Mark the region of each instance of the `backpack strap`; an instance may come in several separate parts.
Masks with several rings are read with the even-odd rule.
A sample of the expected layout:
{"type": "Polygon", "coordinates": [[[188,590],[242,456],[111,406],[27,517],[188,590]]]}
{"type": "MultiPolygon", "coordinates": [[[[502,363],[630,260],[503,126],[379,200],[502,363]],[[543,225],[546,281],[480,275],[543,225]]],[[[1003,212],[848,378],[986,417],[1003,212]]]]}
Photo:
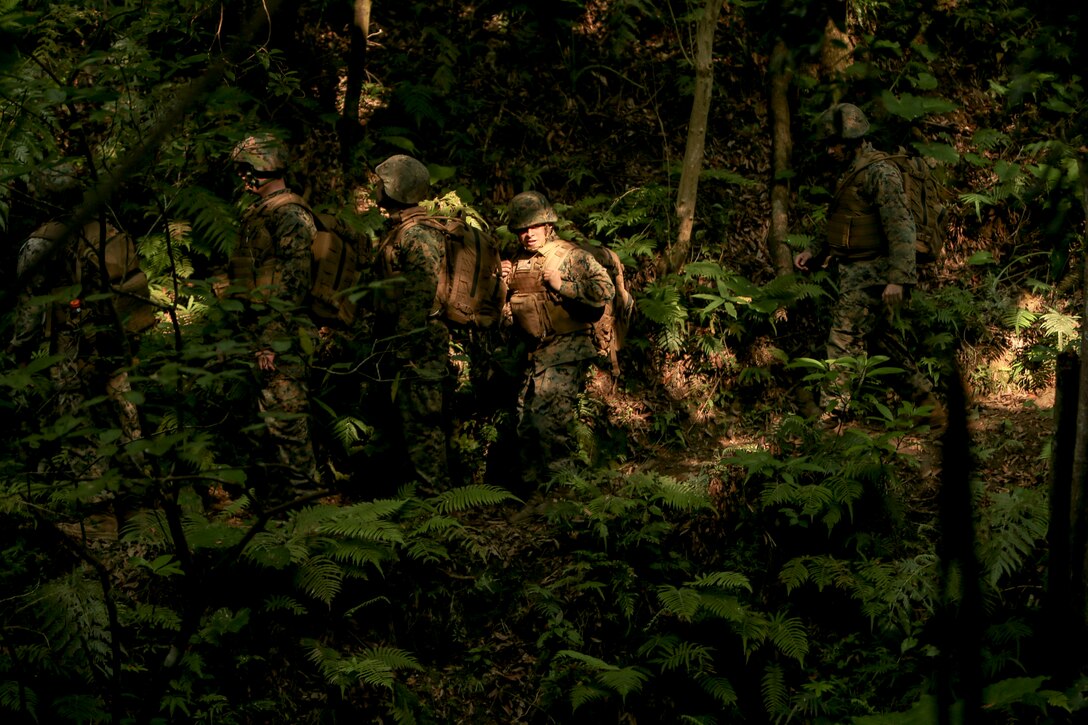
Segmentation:
{"type": "MultiPolygon", "coordinates": [[[[831,208],[834,208],[838,203],[846,189],[850,187],[862,171],[882,161],[892,161],[894,165],[898,168],[898,164],[894,164],[894,160],[899,158],[906,159],[907,157],[905,153],[890,154],[885,152],[875,150],[865,155],[859,164],[851,168],[848,173],[837,186],[831,202],[831,208]]],[[[902,172],[900,169],[900,174],[902,177],[902,172]]]]}

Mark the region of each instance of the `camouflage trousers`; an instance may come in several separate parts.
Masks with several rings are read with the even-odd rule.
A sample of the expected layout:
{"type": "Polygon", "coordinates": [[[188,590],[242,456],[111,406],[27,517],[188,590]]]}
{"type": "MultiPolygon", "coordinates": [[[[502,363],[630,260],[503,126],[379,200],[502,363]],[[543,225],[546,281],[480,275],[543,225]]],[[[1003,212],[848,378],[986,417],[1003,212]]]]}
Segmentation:
{"type": "MultiPolygon", "coordinates": [[[[905,370],[907,390],[903,397],[919,404],[931,394],[932,385],[918,370],[914,356],[905,343],[901,332],[904,310],[890,308],[882,300],[884,285],[842,290],[832,313],[832,325],[827,339],[826,354],[828,359],[878,354],[888,356],[889,363],[905,370]]],[[[824,390],[824,395],[834,396],[844,403],[849,399],[848,383],[841,374],[833,387],[824,390]]]]}
{"type": "Polygon", "coordinates": [[[547,471],[568,460],[577,452],[577,441],[572,430],[577,417],[578,398],[583,390],[591,360],[576,360],[546,367],[534,366],[530,371],[521,389],[517,404],[518,434],[524,478],[531,481],[547,479],[547,471]]]}
{"type": "MultiPolygon", "coordinates": [[[[69,417],[76,419],[89,413],[87,401],[105,394],[108,411],[99,424],[120,428],[119,443],[123,446],[143,436],[137,408],[131,399],[132,388],[127,373],[122,369],[111,374],[103,373],[95,363],[79,357],[81,342],[62,335],[58,341],[58,350],[63,357],[49,371],[55,397],[54,412],[57,418],[69,417]]],[[[65,452],[71,467],[71,473],[78,479],[93,479],[102,477],[111,462],[102,457],[94,441],[81,437],[67,442],[65,452]]]]}
{"type": "Polygon", "coordinates": [[[304,364],[277,360],[276,371],[262,371],[258,396],[258,408],[276,452],[277,463],[284,468],[283,478],[296,485],[311,486],[318,480],[319,474],[310,430],[309,397],[304,364]]]}
{"type": "Polygon", "coordinates": [[[404,364],[393,393],[395,406],[400,419],[404,453],[415,477],[421,483],[434,487],[446,486],[449,481],[445,401],[452,379],[447,360],[448,355],[444,349],[442,354],[404,364]]]}

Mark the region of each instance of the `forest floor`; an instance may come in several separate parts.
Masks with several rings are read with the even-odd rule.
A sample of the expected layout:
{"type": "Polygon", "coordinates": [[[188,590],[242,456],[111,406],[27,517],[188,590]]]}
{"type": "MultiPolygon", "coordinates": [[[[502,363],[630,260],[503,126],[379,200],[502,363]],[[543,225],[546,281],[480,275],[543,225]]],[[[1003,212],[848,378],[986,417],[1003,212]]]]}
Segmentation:
{"type": "MultiPolygon", "coordinates": [[[[1049,443],[1054,430],[1053,411],[1056,391],[1052,386],[1040,390],[1001,392],[977,396],[968,403],[967,421],[976,475],[991,490],[1005,490],[1016,486],[1032,488],[1047,485],[1049,472],[1049,443]]],[[[779,420],[771,420],[759,427],[745,426],[742,422],[729,428],[725,436],[692,436],[683,447],[660,446],[644,461],[632,467],[647,468],[683,481],[697,474],[721,458],[723,450],[766,445],[770,432],[768,426],[776,426],[779,420]]],[[[916,468],[903,470],[904,484],[921,493],[936,483],[936,473],[941,469],[941,436],[938,431],[921,429],[905,433],[897,442],[901,450],[912,455],[920,463],[916,468]]],[[[875,436],[883,431],[854,423],[832,432],[842,435],[847,427],[855,427],[875,436]]]]}

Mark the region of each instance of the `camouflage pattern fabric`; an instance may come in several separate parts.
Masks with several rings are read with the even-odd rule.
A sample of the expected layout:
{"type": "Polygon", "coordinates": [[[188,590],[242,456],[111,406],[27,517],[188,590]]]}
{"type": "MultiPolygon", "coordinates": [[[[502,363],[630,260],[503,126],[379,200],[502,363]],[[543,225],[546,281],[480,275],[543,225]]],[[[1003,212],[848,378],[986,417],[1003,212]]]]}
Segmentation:
{"type": "MultiPolygon", "coordinates": [[[[576,453],[576,443],[571,433],[577,409],[578,397],[584,389],[587,371],[599,356],[589,328],[568,334],[548,336],[529,352],[529,366],[518,400],[518,431],[521,444],[523,475],[528,479],[532,479],[576,453]]],[[[615,294],[615,288],[606,270],[587,252],[576,248],[565,257],[559,268],[561,281],[558,293],[550,291],[545,294],[557,295],[561,302],[599,308],[615,294]]],[[[546,246],[534,252],[523,248],[513,263],[547,252],[546,246]]],[[[513,318],[508,304],[503,315],[511,323],[513,318]]]]}
{"type": "MultiPolygon", "coordinates": [[[[21,291],[14,316],[14,328],[10,346],[17,359],[26,360],[43,341],[48,344],[48,352],[61,358],[49,370],[54,399],[49,413],[52,420],[86,415],[88,400],[106,394],[111,410],[109,425],[117,425],[121,432],[120,443],[128,443],[142,436],[138,411],[127,395],[132,389],[123,368],[129,361],[129,348],[135,345],[135,339],[123,339],[114,325],[115,317],[110,300],[85,301],[82,297],[100,289],[103,283],[97,268],[89,265],[76,266],[81,256],[56,249],[56,242],[32,236],[20,248],[16,271],[21,278],[29,274],[25,288],[21,291]],[[51,303],[43,305],[32,304],[33,298],[53,294],[64,289],[72,289],[72,304],[51,303]]],[[[97,478],[105,472],[108,462],[100,459],[97,447],[92,440],[69,441],[66,453],[72,464],[71,473],[78,478],[97,478]]],[[[86,244],[86,240],[78,238],[75,244],[86,244]]]]}
{"type": "MultiPolygon", "coordinates": [[[[882,294],[888,283],[910,287],[918,281],[915,253],[915,225],[907,204],[901,173],[892,162],[880,161],[869,165],[854,177],[854,183],[859,185],[859,195],[877,211],[887,243],[887,254],[871,260],[856,261],[838,260],[838,279],[839,295],[832,312],[832,323],[827,342],[828,359],[846,356],[857,356],[862,353],[887,355],[893,363],[907,370],[913,399],[917,402],[929,395],[931,385],[917,370],[913,355],[906,345],[899,329],[905,322],[896,318],[909,314],[908,306],[893,311],[882,301],[882,294]]],[[[864,157],[873,152],[872,146],[864,142],[852,166],[863,162],[864,157]]],[[[843,178],[849,178],[853,170],[847,170],[843,178]]]]}
{"type": "MultiPolygon", "coordinates": [[[[888,356],[891,363],[903,368],[906,372],[908,384],[911,390],[910,399],[916,404],[922,403],[931,392],[930,382],[918,371],[913,355],[904,343],[900,328],[904,323],[901,317],[907,310],[892,310],[882,299],[884,285],[843,288],[832,311],[832,322],[827,342],[826,355],[829,360],[844,357],[857,357],[865,353],[871,356],[879,354],[888,356]]],[[[834,392],[841,400],[846,394],[841,381],[834,392]]]]}
{"type": "MultiPolygon", "coordinates": [[[[296,313],[306,301],[311,285],[311,248],[316,230],[314,219],[306,209],[296,204],[285,204],[266,214],[262,209],[263,203],[259,202],[245,212],[242,222],[240,245],[242,249],[257,248],[257,238],[266,233],[272,240],[276,278],[280,281],[279,293],[282,301],[289,303],[283,310],[271,304],[263,308],[259,320],[253,316],[245,317],[242,331],[253,351],[287,348],[288,352],[276,352],[274,371],[258,370],[259,381],[258,406],[270,437],[277,450],[278,462],[288,468],[288,480],[297,485],[317,480],[318,471],[309,422],[308,370],[302,359],[298,341],[300,334],[313,334],[296,313]]],[[[267,197],[290,192],[285,189],[267,197]]]]}
{"type": "MultiPolygon", "coordinates": [[[[380,327],[380,334],[391,337],[396,369],[388,376],[394,379],[391,395],[400,419],[404,450],[415,476],[425,484],[436,487],[447,485],[449,477],[444,402],[452,382],[449,359],[450,334],[445,322],[432,316],[440,273],[445,263],[446,238],[438,230],[421,224],[412,224],[403,230],[393,229],[381,243],[391,245],[393,268],[388,272],[398,278],[396,301],[387,306],[387,314],[380,327]]],[[[392,221],[396,224],[401,221],[401,215],[394,215],[392,221]]]]}
{"type": "Polygon", "coordinates": [[[546,480],[548,469],[561,465],[577,451],[577,443],[572,430],[577,416],[578,398],[584,388],[591,361],[584,358],[545,366],[532,365],[520,392],[517,403],[518,431],[523,476],[530,481],[546,480]]]}
{"type": "MultiPolygon", "coordinates": [[[[854,178],[853,183],[858,184],[860,196],[871,204],[880,216],[882,229],[887,241],[887,255],[871,260],[840,263],[840,289],[853,289],[886,284],[914,285],[918,282],[915,245],[916,232],[913,218],[909,209],[901,173],[893,162],[879,161],[864,168],[854,178]]],[[[865,156],[873,152],[871,144],[865,143],[851,166],[843,175],[844,179],[851,177],[853,167],[862,162],[865,156]]],[[[820,249],[814,249],[814,256],[820,256],[820,249]]]]}

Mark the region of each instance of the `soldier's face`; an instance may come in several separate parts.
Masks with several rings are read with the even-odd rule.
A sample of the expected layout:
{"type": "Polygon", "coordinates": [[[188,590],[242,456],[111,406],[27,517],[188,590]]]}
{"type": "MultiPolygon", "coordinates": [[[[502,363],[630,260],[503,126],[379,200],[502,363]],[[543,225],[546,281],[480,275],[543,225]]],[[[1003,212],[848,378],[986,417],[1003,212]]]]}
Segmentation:
{"type": "Polygon", "coordinates": [[[542,247],[547,240],[548,232],[550,225],[546,224],[541,224],[526,228],[517,232],[519,241],[526,250],[534,251],[542,247]]]}
{"type": "Polygon", "coordinates": [[[252,168],[241,164],[235,167],[237,174],[242,181],[246,191],[259,195],[261,187],[269,180],[257,177],[252,168]]]}
{"type": "Polygon", "coordinates": [[[829,142],[827,146],[827,154],[829,159],[836,164],[842,164],[848,159],[847,146],[842,140],[837,142],[829,142]]]}

